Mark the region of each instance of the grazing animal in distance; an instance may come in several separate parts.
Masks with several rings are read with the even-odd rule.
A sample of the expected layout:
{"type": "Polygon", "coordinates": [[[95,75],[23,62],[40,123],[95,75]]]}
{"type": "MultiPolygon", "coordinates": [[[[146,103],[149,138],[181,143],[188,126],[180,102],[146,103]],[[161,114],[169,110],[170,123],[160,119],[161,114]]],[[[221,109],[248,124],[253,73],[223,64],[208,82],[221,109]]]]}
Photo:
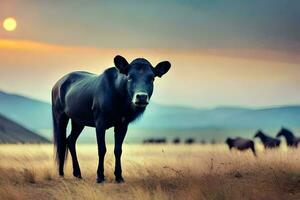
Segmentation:
{"type": "Polygon", "coordinates": [[[180,138],[176,137],[178,138],[174,138],[173,143],[175,144],[179,144],[180,142],[180,138]]]}
{"type": "Polygon", "coordinates": [[[230,150],[233,148],[237,149],[238,150],[242,151],[246,150],[251,149],[251,150],[256,157],[255,145],[253,141],[249,139],[246,139],[239,137],[236,138],[227,138],[225,142],[226,142],[230,150]]]}
{"type": "Polygon", "coordinates": [[[218,142],[214,139],[212,139],[210,143],[213,145],[214,145],[218,142]]]}
{"type": "Polygon", "coordinates": [[[147,139],[143,140],[143,144],[158,144],[165,143],[168,141],[164,138],[149,138],[151,139],[147,139]]]}
{"type": "Polygon", "coordinates": [[[254,136],[254,138],[260,138],[261,142],[262,142],[265,148],[265,149],[270,148],[278,148],[280,145],[281,141],[279,139],[275,138],[273,138],[267,135],[260,130],[258,130],[254,136]]]}
{"type": "Polygon", "coordinates": [[[166,143],[167,142],[166,138],[157,138],[159,139],[155,139],[155,143],[162,144],[162,143],[166,143]]]}
{"type": "Polygon", "coordinates": [[[70,150],[73,166],[73,175],[78,178],[82,177],[76,153],[76,142],[80,134],[85,126],[96,127],[96,136],[98,148],[98,155],[97,182],[100,183],[105,180],[104,171],[104,159],[106,152],[105,131],[111,127],[114,127],[115,136],[114,134],[115,144],[114,148],[115,162],[115,179],[118,183],[123,182],[121,163],[122,146],[127,130],[129,124],[143,114],[148,104],[153,92],[154,82],[155,77],[161,77],[168,72],[171,66],[170,62],[166,61],[158,63],[154,68],[149,61],[143,58],[137,58],[130,63],[123,57],[119,55],[114,58],[115,67],[108,68],[103,73],[99,75],[81,71],[69,73],[60,79],[54,86],[52,90],[52,107],[55,151],[58,164],[59,174],[64,176],[64,164],[68,148],[70,150]],[[72,128],[70,135],[66,139],[66,129],[70,119],[72,128]]]}
{"type": "Polygon", "coordinates": [[[185,141],[185,144],[190,144],[188,145],[195,143],[195,139],[191,138],[187,138],[185,141]]]}
{"type": "Polygon", "coordinates": [[[203,145],[206,144],[206,140],[203,139],[199,142],[203,145]]]}
{"type": "Polygon", "coordinates": [[[144,139],[143,142],[143,144],[147,144],[154,143],[154,139],[144,139]]]}
{"type": "Polygon", "coordinates": [[[276,136],[277,138],[283,136],[285,137],[287,145],[290,147],[294,147],[297,148],[299,143],[300,143],[300,139],[299,137],[295,137],[293,133],[289,130],[286,128],[282,127],[281,129],[276,136]]]}
{"type": "Polygon", "coordinates": [[[157,139],[151,138],[143,140],[143,144],[152,144],[157,143],[156,140],[157,139]]]}

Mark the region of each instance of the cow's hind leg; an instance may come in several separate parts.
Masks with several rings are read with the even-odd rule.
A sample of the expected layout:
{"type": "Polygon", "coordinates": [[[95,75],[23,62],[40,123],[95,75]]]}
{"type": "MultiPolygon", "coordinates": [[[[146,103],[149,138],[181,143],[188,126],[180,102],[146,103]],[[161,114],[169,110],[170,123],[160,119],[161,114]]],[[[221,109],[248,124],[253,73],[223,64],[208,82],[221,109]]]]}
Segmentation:
{"type": "Polygon", "coordinates": [[[67,143],[72,159],[73,169],[73,173],[74,177],[81,178],[82,178],[80,169],[77,157],[76,150],[76,142],[78,138],[78,137],[82,131],[84,127],[78,124],[72,120],[72,128],[71,133],[68,137],[67,139],[67,143]]]}
{"type": "Polygon", "coordinates": [[[256,155],[257,157],[256,153],[255,146],[254,142],[251,142],[250,147],[255,157],[256,155]]]}

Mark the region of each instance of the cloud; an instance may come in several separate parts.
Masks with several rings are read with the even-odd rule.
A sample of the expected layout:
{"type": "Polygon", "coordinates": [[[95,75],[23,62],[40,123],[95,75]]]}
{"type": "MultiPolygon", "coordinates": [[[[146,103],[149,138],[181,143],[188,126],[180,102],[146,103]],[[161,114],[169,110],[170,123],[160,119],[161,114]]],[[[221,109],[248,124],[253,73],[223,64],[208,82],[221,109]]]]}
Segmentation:
{"type": "Polygon", "coordinates": [[[134,0],[124,1],[91,1],[83,6],[81,0],[48,2],[44,1],[24,0],[11,0],[9,1],[0,1],[0,19],[6,15],[15,15],[20,22],[17,32],[13,35],[0,32],[0,37],[45,41],[49,43],[97,46],[95,47],[123,48],[232,48],[272,49],[293,51],[300,50],[300,29],[298,23],[300,16],[300,1],[290,0],[254,0],[246,2],[213,0],[198,1],[194,0],[171,0],[161,1],[155,0],[147,2],[134,0]]]}

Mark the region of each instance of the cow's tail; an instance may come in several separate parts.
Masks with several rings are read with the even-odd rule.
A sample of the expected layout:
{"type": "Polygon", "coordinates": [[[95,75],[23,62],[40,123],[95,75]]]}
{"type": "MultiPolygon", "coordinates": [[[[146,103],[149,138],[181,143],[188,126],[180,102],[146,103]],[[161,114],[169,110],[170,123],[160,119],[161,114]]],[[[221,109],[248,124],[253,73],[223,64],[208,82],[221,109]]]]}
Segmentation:
{"type": "Polygon", "coordinates": [[[59,175],[63,176],[64,174],[63,170],[64,166],[64,163],[67,157],[67,147],[66,130],[61,130],[64,128],[66,128],[65,125],[61,124],[62,123],[60,118],[64,117],[62,116],[56,112],[54,107],[52,107],[53,127],[53,132],[54,148],[54,152],[56,161],[59,168],[59,175]]]}

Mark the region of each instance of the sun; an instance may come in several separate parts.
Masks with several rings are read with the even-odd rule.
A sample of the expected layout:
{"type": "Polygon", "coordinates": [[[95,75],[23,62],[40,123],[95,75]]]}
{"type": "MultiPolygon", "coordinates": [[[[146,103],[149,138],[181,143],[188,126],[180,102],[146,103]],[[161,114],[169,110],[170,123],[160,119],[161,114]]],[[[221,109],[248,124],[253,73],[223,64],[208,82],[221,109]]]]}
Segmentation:
{"type": "Polygon", "coordinates": [[[5,18],[3,22],[3,27],[5,30],[10,32],[15,30],[17,26],[17,24],[16,20],[12,17],[7,17],[9,18],[5,18]]]}

